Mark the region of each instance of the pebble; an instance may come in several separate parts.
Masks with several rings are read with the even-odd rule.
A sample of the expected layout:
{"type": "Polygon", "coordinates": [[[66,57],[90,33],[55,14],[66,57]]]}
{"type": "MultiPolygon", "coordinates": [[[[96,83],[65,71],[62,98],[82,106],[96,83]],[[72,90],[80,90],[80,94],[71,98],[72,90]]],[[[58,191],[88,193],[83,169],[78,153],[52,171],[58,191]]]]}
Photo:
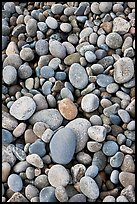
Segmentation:
{"type": "Polygon", "coordinates": [[[67,51],[67,54],[71,54],[75,53],[75,49],[74,45],[73,45],[69,42],[66,41],[62,43],[63,47],[64,45],[67,51]]]}
{"type": "Polygon", "coordinates": [[[92,178],[88,176],[85,176],[81,178],[80,183],[80,189],[84,195],[88,197],[89,198],[93,199],[97,199],[99,195],[99,189],[96,183],[92,178]]]}
{"type": "Polygon", "coordinates": [[[88,83],[88,77],[86,72],[84,68],[84,67],[77,63],[75,63],[71,65],[69,71],[69,79],[71,83],[74,87],[78,89],[82,89],[86,87],[88,83]]]}
{"type": "Polygon", "coordinates": [[[30,121],[29,119],[30,124],[34,125],[37,122],[42,122],[46,123],[52,130],[58,129],[57,128],[62,124],[63,118],[57,109],[45,109],[40,111],[39,111],[34,114],[30,119],[30,121]]]}
{"type": "Polygon", "coordinates": [[[88,140],[88,136],[87,132],[89,127],[91,126],[90,122],[86,119],[82,118],[77,118],[69,122],[66,126],[68,128],[72,129],[72,130],[74,133],[76,137],[76,149],[75,151],[76,153],[80,151],[85,147],[88,140]]]}
{"type": "Polygon", "coordinates": [[[113,32],[114,33],[109,33],[106,37],[106,43],[110,48],[115,49],[120,48],[122,45],[123,41],[121,36],[120,35],[120,34],[113,32]]]}
{"type": "Polygon", "coordinates": [[[49,66],[43,66],[40,70],[41,76],[47,79],[54,76],[54,69],[49,66]]]}
{"type": "Polygon", "coordinates": [[[104,67],[100,64],[93,64],[91,67],[93,74],[96,75],[103,73],[104,69],[104,67]]]}
{"type": "Polygon", "coordinates": [[[9,187],[13,192],[17,192],[21,191],[23,187],[23,183],[21,177],[19,175],[15,174],[10,174],[9,178],[8,176],[8,181],[7,182],[9,187]]]}
{"type": "Polygon", "coordinates": [[[48,81],[44,82],[44,84],[42,86],[42,91],[45,96],[49,94],[51,94],[52,82],[48,81]]]}
{"type": "Polygon", "coordinates": [[[135,120],[132,120],[132,121],[128,123],[127,127],[128,131],[129,129],[130,131],[135,130],[135,120]]]}
{"type": "Polygon", "coordinates": [[[135,141],[135,131],[131,131],[128,130],[124,131],[124,135],[129,139],[133,141],[135,141]]]}
{"type": "Polygon", "coordinates": [[[51,9],[52,13],[55,14],[61,14],[62,13],[64,9],[64,5],[63,5],[59,3],[55,4],[52,4],[51,9]]]}
{"type": "Polygon", "coordinates": [[[85,164],[83,165],[87,165],[91,164],[92,159],[90,155],[86,153],[81,151],[81,152],[78,153],[76,157],[77,161],[80,163],[85,164]]]}
{"type": "Polygon", "coordinates": [[[64,81],[65,80],[67,76],[65,72],[56,72],[55,76],[56,80],[64,81]]]}
{"type": "Polygon", "coordinates": [[[105,74],[98,74],[97,76],[97,80],[96,81],[98,85],[102,87],[106,87],[114,81],[113,77],[105,74]]]}
{"type": "Polygon", "coordinates": [[[88,130],[88,134],[90,138],[98,142],[100,142],[104,141],[106,137],[106,132],[107,134],[106,129],[104,126],[93,125],[95,126],[90,127],[88,130]]]}
{"type": "Polygon", "coordinates": [[[66,33],[69,33],[70,32],[72,28],[71,24],[67,23],[61,23],[60,26],[60,30],[66,33]]]}
{"type": "Polygon", "coordinates": [[[34,169],[35,171],[34,167],[27,167],[26,171],[25,174],[26,172],[26,177],[30,180],[34,179],[35,175],[34,169]]]}
{"type": "Polygon", "coordinates": [[[106,91],[111,94],[116,93],[118,91],[119,87],[119,85],[118,84],[113,82],[113,83],[108,84],[106,88],[106,91]]]}
{"type": "Polygon", "coordinates": [[[109,195],[105,197],[102,202],[116,202],[115,199],[115,197],[110,195],[109,195]]]}
{"type": "Polygon", "coordinates": [[[17,69],[16,71],[15,67],[8,65],[4,67],[3,72],[3,79],[6,84],[10,85],[15,83],[17,79],[17,69]]]}
{"type": "Polygon", "coordinates": [[[48,104],[45,98],[42,94],[37,94],[33,96],[33,100],[35,101],[36,105],[36,111],[41,111],[39,110],[47,109],[48,108],[48,104]]]}
{"type": "Polygon", "coordinates": [[[9,163],[7,162],[2,162],[2,181],[3,183],[6,182],[9,176],[11,169],[11,167],[9,163]]]}
{"type": "Polygon", "coordinates": [[[57,200],[55,196],[55,188],[51,186],[50,186],[43,188],[40,192],[39,196],[40,202],[57,202],[57,200]]]}
{"type": "Polygon", "coordinates": [[[14,155],[12,151],[12,149],[11,145],[8,145],[7,148],[4,144],[2,147],[2,162],[8,162],[11,166],[12,168],[14,166],[16,161],[16,157],[14,155]]]}
{"type": "Polygon", "coordinates": [[[91,51],[86,51],[85,53],[85,57],[88,62],[93,63],[95,60],[96,62],[96,55],[91,51]]]}
{"type": "Polygon", "coordinates": [[[64,98],[63,100],[59,101],[58,106],[60,112],[63,117],[68,120],[72,120],[77,117],[78,111],[76,105],[68,98],[64,98]]]}
{"type": "Polygon", "coordinates": [[[135,187],[135,174],[133,173],[128,172],[124,172],[122,171],[119,175],[119,179],[121,184],[122,184],[123,187],[128,187],[129,185],[133,185],[131,186],[135,187]]]}
{"type": "Polygon", "coordinates": [[[125,196],[121,195],[122,196],[118,196],[116,199],[116,202],[129,202],[127,198],[125,196]]]}
{"type": "Polygon", "coordinates": [[[91,152],[97,152],[101,149],[102,145],[101,143],[93,141],[89,141],[88,143],[87,141],[87,149],[91,152]]]}
{"type": "Polygon", "coordinates": [[[19,24],[13,28],[12,35],[16,37],[21,33],[25,33],[26,32],[26,28],[24,24],[19,24]]]}
{"type": "Polygon", "coordinates": [[[12,143],[13,139],[14,139],[12,134],[10,134],[12,133],[5,129],[2,129],[2,145],[10,145],[8,144],[12,143]]]}
{"type": "Polygon", "coordinates": [[[48,43],[45,39],[41,39],[37,41],[35,45],[35,49],[36,53],[40,56],[46,55],[48,52],[48,43]]]}
{"type": "Polygon", "coordinates": [[[91,7],[91,12],[93,12],[95,14],[101,14],[101,12],[99,8],[99,3],[97,2],[92,2],[91,7]]]}
{"type": "Polygon", "coordinates": [[[44,32],[42,33],[46,33],[46,32],[48,29],[47,25],[45,24],[47,23],[42,22],[38,22],[37,25],[40,31],[44,32]]]}
{"type": "Polygon", "coordinates": [[[34,186],[30,184],[26,186],[25,189],[25,196],[26,196],[28,200],[30,200],[34,197],[38,196],[39,194],[39,193],[38,189],[34,186]]]}
{"type": "Polygon", "coordinates": [[[98,61],[98,64],[101,64],[104,68],[105,70],[107,68],[114,63],[114,58],[111,56],[107,56],[105,57],[104,57],[98,61]]]}
{"type": "Polygon", "coordinates": [[[42,139],[37,139],[34,143],[29,146],[29,153],[32,154],[34,153],[40,156],[41,157],[43,157],[46,153],[45,143],[42,141],[40,140],[42,139]]]}
{"type": "Polygon", "coordinates": [[[7,47],[8,43],[8,36],[2,36],[2,50],[3,50],[7,47]]]}
{"type": "Polygon", "coordinates": [[[60,186],[56,187],[55,191],[55,195],[59,202],[67,202],[68,200],[68,196],[66,190],[63,186],[60,186]]]}
{"type": "Polygon", "coordinates": [[[79,63],[80,61],[80,57],[81,57],[79,53],[77,52],[75,53],[73,53],[65,57],[64,62],[66,65],[71,65],[75,63],[79,63]]]}
{"type": "Polygon", "coordinates": [[[90,27],[87,27],[85,28],[80,32],[79,37],[82,38],[88,37],[93,31],[94,30],[90,27]]]}
{"type": "Polygon", "coordinates": [[[117,91],[116,94],[116,96],[123,100],[131,101],[129,100],[131,99],[129,95],[122,91],[117,91]]]}
{"type": "Polygon", "coordinates": [[[62,128],[55,133],[52,138],[50,142],[50,146],[51,156],[54,162],[62,164],[66,164],[70,162],[72,159],[75,151],[76,145],[76,138],[74,132],[70,128],[66,127],[64,128],[62,128]],[[56,149],[55,147],[56,145],[56,149]]]}
{"type": "Polygon", "coordinates": [[[104,108],[103,112],[105,116],[110,117],[110,115],[115,114],[117,114],[120,107],[118,103],[116,103],[114,104],[109,106],[105,108],[104,108]]]}
{"type": "Polygon", "coordinates": [[[79,182],[82,177],[84,176],[86,169],[86,168],[83,164],[77,163],[79,164],[76,164],[73,166],[71,168],[72,179],[74,184],[79,182]]]}
{"type": "Polygon", "coordinates": [[[68,185],[70,178],[69,179],[69,174],[66,168],[63,166],[59,164],[56,164],[52,166],[49,170],[48,174],[48,178],[49,182],[53,187],[64,186],[64,187],[68,185]]]}
{"type": "Polygon", "coordinates": [[[125,34],[129,31],[130,27],[130,23],[126,20],[123,18],[119,16],[119,17],[114,18],[113,23],[112,33],[113,32],[115,32],[121,35],[125,34]]]}
{"type": "Polygon", "coordinates": [[[126,110],[120,109],[118,110],[118,114],[123,122],[125,123],[129,123],[131,119],[129,114],[126,110]]]}
{"type": "Polygon", "coordinates": [[[43,166],[43,162],[39,155],[38,155],[34,153],[35,154],[31,154],[26,157],[26,161],[30,164],[38,168],[43,168],[44,164],[43,166]]]}
{"type": "Polygon", "coordinates": [[[54,96],[50,94],[47,96],[47,101],[48,103],[50,108],[55,108],[56,106],[56,100],[54,96]]]}
{"type": "Polygon", "coordinates": [[[32,116],[35,111],[36,107],[36,105],[33,99],[27,96],[22,96],[24,97],[21,97],[13,103],[13,104],[10,109],[10,114],[16,118],[16,119],[21,120],[26,120],[32,116]]]}
{"type": "Polygon", "coordinates": [[[121,120],[119,116],[113,114],[109,116],[110,120],[111,123],[115,125],[119,125],[121,122],[121,120]]]}
{"type": "Polygon", "coordinates": [[[20,148],[13,146],[12,150],[14,154],[18,160],[23,161],[26,159],[26,153],[24,152],[25,151],[20,148]]]}
{"type": "Polygon", "coordinates": [[[21,59],[23,59],[25,61],[32,61],[34,58],[34,54],[32,49],[30,48],[29,48],[25,47],[27,48],[22,48],[21,52],[20,50],[20,55],[21,59]]]}
{"type": "Polygon", "coordinates": [[[45,143],[49,143],[54,133],[51,129],[47,128],[42,135],[41,138],[45,143]]]}
{"type": "Polygon", "coordinates": [[[18,121],[12,116],[8,113],[6,112],[2,112],[2,128],[4,128],[11,131],[12,130],[13,130],[17,127],[18,123],[18,121]]]}
{"type": "Polygon", "coordinates": [[[25,63],[21,65],[18,69],[18,75],[21,79],[25,79],[29,78],[32,74],[32,70],[28,63],[26,61],[25,63]]]}
{"type": "Polygon", "coordinates": [[[119,171],[117,170],[113,170],[111,173],[110,178],[111,182],[115,184],[118,184],[119,182],[119,171]]]}
{"type": "Polygon", "coordinates": [[[132,117],[134,118],[135,116],[135,99],[133,99],[126,108],[125,110],[128,111],[128,112],[131,116],[132,117]]]}
{"type": "Polygon", "coordinates": [[[130,202],[135,202],[135,187],[134,189],[133,185],[130,185],[126,187],[121,191],[121,195],[125,196],[129,201],[130,202]]]}
{"type": "Polygon", "coordinates": [[[91,94],[87,94],[82,98],[81,105],[82,110],[88,113],[91,112],[92,112],[98,108],[99,106],[99,99],[95,94],[89,93],[91,94]]]}
{"type": "Polygon", "coordinates": [[[92,178],[96,177],[98,173],[98,167],[96,165],[92,165],[88,167],[85,173],[85,176],[88,176],[92,178]]]}
{"type": "Polygon", "coordinates": [[[6,67],[8,65],[15,67],[17,69],[22,65],[22,61],[19,55],[17,54],[13,54],[8,56],[7,56],[4,61],[3,63],[3,67],[6,67]]]}
{"type": "Polygon", "coordinates": [[[133,150],[129,147],[125,145],[121,145],[120,148],[121,152],[129,154],[133,154],[133,150]]]}
{"type": "Polygon", "coordinates": [[[118,151],[117,153],[113,155],[110,159],[110,165],[115,168],[116,168],[120,167],[122,163],[124,158],[124,154],[122,152],[118,151]]]}
{"type": "Polygon", "coordinates": [[[49,66],[53,68],[55,71],[58,67],[60,63],[61,65],[61,59],[57,57],[55,57],[51,59],[48,65],[49,66]]]}
{"type": "Polygon", "coordinates": [[[92,125],[102,125],[102,120],[98,115],[94,115],[89,118],[91,119],[89,119],[92,125]]]}
{"type": "Polygon", "coordinates": [[[100,150],[96,152],[95,152],[93,156],[92,165],[96,165],[98,167],[99,171],[103,170],[105,168],[107,161],[107,159],[104,153],[100,150]]]}
{"type": "Polygon", "coordinates": [[[68,98],[72,101],[74,101],[74,97],[70,89],[69,91],[69,88],[66,88],[66,87],[62,89],[61,90],[60,92],[62,99],[67,98],[68,98]]]}
{"type": "Polygon", "coordinates": [[[112,4],[113,6],[112,2],[100,2],[99,6],[99,10],[104,13],[105,13],[109,12],[112,8],[112,4]]]}
{"type": "Polygon", "coordinates": [[[57,29],[58,25],[58,23],[56,19],[51,16],[49,16],[45,19],[47,20],[45,21],[48,27],[52,29],[57,29]]]}
{"type": "Polygon", "coordinates": [[[69,202],[75,202],[73,203],[78,202],[86,202],[86,196],[84,194],[80,193],[77,194],[71,197],[68,201],[69,202]]]}
{"type": "Polygon", "coordinates": [[[60,59],[64,59],[66,56],[66,49],[62,44],[62,43],[56,40],[52,40],[54,41],[49,42],[49,50],[51,54],[55,57],[59,58],[60,59]]]}
{"type": "Polygon", "coordinates": [[[30,202],[19,192],[15,192],[17,193],[12,193],[14,194],[10,197],[11,198],[6,201],[8,202],[14,202],[12,203],[17,202],[30,202]]]}
{"type": "Polygon", "coordinates": [[[29,36],[32,37],[36,36],[37,28],[37,21],[34,19],[30,18],[27,22],[26,25],[26,31],[29,36]]]}
{"type": "Polygon", "coordinates": [[[103,146],[102,150],[105,155],[108,156],[113,156],[118,150],[118,146],[116,142],[112,141],[108,141],[104,143],[103,146]]]}
{"type": "Polygon", "coordinates": [[[14,13],[15,11],[15,3],[13,2],[6,2],[4,5],[4,10],[5,10],[10,13],[14,13]]]}
{"type": "Polygon", "coordinates": [[[7,56],[13,54],[19,54],[19,51],[17,45],[14,41],[11,41],[8,45],[6,49],[6,52],[7,56]]]}
{"type": "Polygon", "coordinates": [[[128,154],[126,155],[125,156],[123,162],[120,168],[121,168],[122,171],[127,172],[134,173],[135,171],[135,165],[133,159],[134,158],[130,155],[128,154]]]}
{"type": "Polygon", "coordinates": [[[35,186],[40,190],[41,190],[49,185],[48,176],[44,174],[42,174],[38,176],[35,178],[35,186]]]}

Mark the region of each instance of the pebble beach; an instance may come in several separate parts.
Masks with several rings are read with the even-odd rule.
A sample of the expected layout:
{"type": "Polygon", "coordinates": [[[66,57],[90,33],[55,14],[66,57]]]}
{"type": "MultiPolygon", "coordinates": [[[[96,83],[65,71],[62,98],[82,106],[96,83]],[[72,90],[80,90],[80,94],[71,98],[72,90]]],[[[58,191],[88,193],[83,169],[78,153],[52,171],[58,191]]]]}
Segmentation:
{"type": "Polygon", "coordinates": [[[18,2],[2,2],[2,202],[135,202],[135,2],[31,2],[22,1],[18,2]]]}

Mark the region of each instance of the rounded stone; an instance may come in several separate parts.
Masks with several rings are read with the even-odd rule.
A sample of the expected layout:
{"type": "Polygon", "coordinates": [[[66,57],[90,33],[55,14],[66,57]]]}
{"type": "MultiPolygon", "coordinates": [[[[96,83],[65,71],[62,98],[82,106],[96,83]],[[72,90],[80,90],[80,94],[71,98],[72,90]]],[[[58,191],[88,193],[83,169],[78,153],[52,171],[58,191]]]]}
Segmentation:
{"type": "Polygon", "coordinates": [[[115,32],[121,35],[126,34],[129,30],[131,26],[129,22],[123,18],[119,16],[117,17],[115,17],[113,21],[113,27],[112,32],[115,32]]]}
{"type": "Polygon", "coordinates": [[[44,39],[41,39],[37,41],[35,45],[35,49],[36,53],[40,56],[46,55],[48,52],[48,46],[49,46],[48,42],[44,39]]]}
{"type": "Polygon", "coordinates": [[[57,164],[53,165],[49,170],[48,174],[48,178],[49,182],[53,187],[64,186],[64,187],[68,185],[70,179],[69,174],[65,167],[61,165],[57,164]]]}
{"type": "Polygon", "coordinates": [[[11,174],[8,178],[8,181],[7,182],[9,187],[13,192],[17,192],[21,191],[23,187],[23,183],[21,177],[19,175],[15,174],[11,174]]]}
{"type": "Polygon", "coordinates": [[[4,61],[3,63],[3,67],[6,67],[8,65],[15,67],[17,69],[22,65],[22,61],[19,55],[17,54],[13,54],[8,56],[7,56],[4,61]]]}
{"type": "Polygon", "coordinates": [[[85,147],[88,140],[88,136],[87,132],[89,127],[91,126],[90,122],[86,119],[82,118],[77,118],[69,122],[66,126],[67,127],[71,129],[72,129],[72,130],[74,133],[76,137],[76,149],[75,151],[76,153],[80,151],[85,147]]]}
{"type": "Polygon", "coordinates": [[[100,2],[99,6],[99,10],[104,13],[105,13],[109,12],[112,8],[112,4],[113,6],[112,2],[100,2]]]}
{"type": "Polygon", "coordinates": [[[7,162],[2,162],[2,182],[7,182],[7,180],[11,170],[11,167],[9,163],[7,162]]]}
{"type": "Polygon", "coordinates": [[[107,131],[106,132],[106,128],[103,126],[93,125],[95,126],[90,127],[88,130],[88,134],[90,138],[98,142],[101,142],[105,140],[107,131]]]}
{"type": "Polygon", "coordinates": [[[66,49],[62,44],[62,43],[56,40],[52,40],[54,41],[49,42],[49,50],[51,54],[55,57],[60,59],[64,59],[66,56],[66,49]]]}
{"type": "Polygon", "coordinates": [[[65,187],[61,186],[57,186],[59,187],[56,187],[55,191],[55,195],[58,200],[58,201],[63,202],[67,202],[68,201],[68,197],[65,187]]]}
{"type": "Polygon", "coordinates": [[[97,152],[101,149],[102,145],[101,143],[93,141],[89,141],[88,143],[87,141],[87,149],[91,152],[97,152]]]}
{"type": "Polygon", "coordinates": [[[63,5],[59,3],[55,4],[52,4],[51,9],[52,13],[55,14],[61,14],[62,13],[64,9],[64,5],[63,5]]]}
{"type": "Polygon", "coordinates": [[[102,121],[101,117],[98,116],[98,115],[94,115],[89,118],[91,119],[89,119],[92,125],[102,125],[102,121]]]}
{"type": "Polygon", "coordinates": [[[28,200],[30,200],[34,197],[38,196],[39,194],[39,193],[38,189],[34,186],[30,184],[26,186],[25,189],[25,196],[26,196],[28,200]]]}
{"type": "Polygon", "coordinates": [[[68,120],[72,120],[77,117],[78,111],[76,105],[68,98],[64,98],[63,100],[59,101],[58,106],[60,112],[63,117],[68,120]]]}
{"type": "Polygon", "coordinates": [[[129,200],[125,197],[127,196],[121,195],[116,198],[116,202],[129,202],[129,200]]]}
{"type": "Polygon", "coordinates": [[[101,12],[99,8],[99,3],[97,2],[92,2],[91,7],[91,11],[95,14],[101,14],[101,12]]]}
{"type": "Polygon", "coordinates": [[[121,120],[119,116],[112,114],[108,117],[110,118],[110,122],[115,125],[119,125],[121,122],[121,120]]]}
{"type": "Polygon", "coordinates": [[[8,65],[9,66],[5,66],[3,70],[3,80],[6,84],[10,85],[16,82],[17,76],[17,69],[16,71],[15,67],[8,65]]]}
{"type": "Polygon", "coordinates": [[[35,175],[35,171],[34,167],[27,167],[26,170],[25,174],[26,172],[26,177],[30,180],[34,179],[35,175]]]}
{"type": "Polygon", "coordinates": [[[40,70],[41,76],[47,79],[54,76],[54,69],[52,67],[48,66],[43,66],[40,70]]]}
{"type": "Polygon", "coordinates": [[[24,97],[21,97],[13,103],[13,104],[10,109],[10,114],[16,118],[16,119],[21,120],[26,120],[30,118],[33,114],[35,112],[36,106],[36,105],[33,99],[27,96],[22,96],[24,97]]]}
{"type": "Polygon", "coordinates": [[[123,153],[118,151],[119,152],[115,152],[117,153],[113,155],[110,159],[110,164],[111,166],[116,168],[120,167],[122,163],[124,158],[124,154],[123,153]]]}
{"type": "Polygon", "coordinates": [[[29,78],[32,74],[32,69],[26,61],[25,63],[21,65],[18,69],[18,75],[21,79],[25,79],[29,78]]]}
{"type": "Polygon", "coordinates": [[[93,156],[92,165],[96,165],[98,167],[99,171],[103,170],[106,166],[107,162],[107,158],[105,154],[100,150],[96,152],[95,152],[93,156]]]}
{"type": "Polygon", "coordinates": [[[97,75],[103,73],[104,69],[104,67],[100,64],[93,64],[91,67],[93,74],[97,75]]]}
{"type": "Polygon", "coordinates": [[[123,187],[128,187],[126,186],[133,185],[131,186],[135,187],[135,174],[134,173],[126,172],[121,172],[119,175],[119,180],[123,187]]]}
{"type": "Polygon", "coordinates": [[[37,28],[37,21],[36,20],[31,18],[31,19],[28,20],[26,24],[26,31],[29,36],[32,37],[36,36],[37,28]]]}
{"type": "Polygon", "coordinates": [[[39,155],[35,154],[31,154],[26,157],[26,161],[30,164],[38,168],[43,168],[44,165],[42,160],[39,155]]]}
{"type": "Polygon", "coordinates": [[[104,143],[102,149],[103,153],[107,156],[113,156],[118,150],[119,149],[117,143],[113,141],[108,141],[104,143]]]}
{"type": "Polygon", "coordinates": [[[76,145],[76,139],[75,135],[71,129],[67,127],[66,127],[57,131],[53,136],[50,142],[50,146],[51,156],[54,162],[62,164],[66,164],[70,162],[72,159],[75,151],[76,145]]]}
{"type": "Polygon", "coordinates": [[[77,194],[76,194],[70,198],[68,202],[75,202],[73,203],[78,202],[86,202],[86,196],[84,194],[80,193],[79,193],[77,194]]]}
{"type": "Polygon", "coordinates": [[[42,139],[37,139],[34,143],[29,146],[29,153],[32,154],[34,153],[40,156],[41,157],[43,157],[46,153],[45,143],[42,141],[40,140],[42,139]]]}
{"type": "Polygon", "coordinates": [[[111,182],[115,184],[118,184],[119,182],[119,171],[117,170],[113,170],[111,173],[110,178],[111,182]]]}
{"type": "Polygon", "coordinates": [[[106,87],[114,81],[113,77],[105,74],[101,74],[97,75],[97,81],[96,79],[97,84],[101,87],[106,87]]]}
{"type": "Polygon", "coordinates": [[[60,26],[60,30],[66,33],[69,33],[70,32],[72,28],[71,24],[67,23],[61,23],[60,26]]]}
{"type": "Polygon", "coordinates": [[[115,197],[111,195],[107,195],[107,197],[106,195],[102,202],[116,202],[115,199],[115,197]]]}
{"type": "Polygon", "coordinates": [[[46,80],[42,86],[42,91],[45,96],[49,95],[50,93],[51,95],[52,83],[53,82],[47,81],[46,80]]]}
{"type": "Polygon", "coordinates": [[[35,178],[35,186],[39,189],[41,190],[42,189],[48,186],[49,186],[48,176],[44,174],[42,174],[38,176],[35,178]]]}
{"type": "Polygon", "coordinates": [[[116,33],[112,32],[114,33],[109,33],[106,37],[106,43],[110,48],[115,49],[120,48],[122,45],[123,41],[121,36],[117,33],[116,33]]]}
{"type": "Polygon", "coordinates": [[[120,109],[118,110],[118,114],[123,122],[125,123],[129,123],[131,119],[131,118],[129,114],[126,110],[120,109]]]}
{"type": "Polygon", "coordinates": [[[89,165],[91,163],[92,159],[90,155],[82,151],[78,153],[76,157],[77,161],[80,163],[84,164],[85,165],[89,165]]]}
{"type": "Polygon", "coordinates": [[[71,83],[74,87],[78,89],[82,89],[86,87],[88,83],[88,76],[85,69],[84,68],[84,67],[77,63],[75,63],[71,65],[69,71],[69,79],[71,83]]]}
{"type": "Polygon", "coordinates": [[[5,10],[10,13],[14,13],[15,11],[15,3],[13,2],[5,2],[4,6],[4,10],[5,10]]]}
{"type": "Polygon", "coordinates": [[[80,57],[81,57],[79,53],[80,52],[77,52],[73,53],[69,55],[64,59],[64,63],[67,65],[71,65],[75,63],[79,63],[80,61],[80,57]]]}
{"type": "Polygon", "coordinates": [[[92,112],[98,108],[99,106],[99,99],[95,94],[89,93],[91,94],[87,94],[82,98],[81,105],[82,110],[88,113],[91,112],[92,112]]]}
{"type": "Polygon", "coordinates": [[[52,67],[55,71],[58,67],[60,63],[61,65],[61,60],[57,57],[55,57],[51,59],[48,65],[48,66],[52,67]]]}
{"type": "Polygon", "coordinates": [[[30,48],[29,48],[25,47],[27,48],[22,48],[21,52],[20,50],[20,55],[21,59],[23,59],[25,61],[32,61],[34,58],[34,54],[32,49],[30,48]]]}
{"type": "Polygon", "coordinates": [[[88,176],[85,176],[81,178],[80,183],[80,189],[84,195],[91,199],[97,199],[99,195],[99,189],[96,183],[92,178],[88,176]]]}
{"type": "Polygon", "coordinates": [[[132,121],[128,123],[127,128],[127,129],[131,131],[135,130],[135,120],[132,120],[132,121]]]}
{"type": "Polygon", "coordinates": [[[74,183],[78,183],[83,176],[84,176],[86,169],[86,168],[83,164],[79,163],[71,167],[71,171],[73,182],[74,183]]]}
{"type": "Polygon", "coordinates": [[[89,177],[93,178],[97,176],[99,170],[97,166],[96,165],[92,165],[88,167],[85,173],[85,176],[89,176],[89,177]]]}
{"type": "Polygon", "coordinates": [[[133,77],[134,73],[134,65],[132,59],[131,59],[128,57],[123,57],[121,58],[114,63],[114,80],[119,84],[121,84],[127,82],[133,77]]]}
{"type": "Polygon", "coordinates": [[[45,21],[49,28],[53,29],[57,29],[58,25],[58,23],[56,19],[50,16],[48,16],[46,20],[47,21],[45,21]]]}
{"type": "Polygon", "coordinates": [[[91,51],[87,51],[85,52],[85,56],[86,60],[90,63],[93,63],[96,59],[96,55],[91,51]]]}
{"type": "Polygon", "coordinates": [[[48,108],[48,104],[45,97],[41,94],[36,94],[35,96],[34,94],[33,100],[35,101],[36,105],[36,111],[41,111],[39,110],[47,109],[48,108]]]}
{"type": "Polygon", "coordinates": [[[40,202],[57,202],[57,200],[55,196],[55,188],[51,186],[50,186],[43,188],[40,192],[39,196],[40,202]]]}
{"type": "Polygon", "coordinates": [[[6,145],[10,144],[13,140],[13,135],[11,134],[12,133],[5,129],[2,129],[2,145],[6,145]]]}

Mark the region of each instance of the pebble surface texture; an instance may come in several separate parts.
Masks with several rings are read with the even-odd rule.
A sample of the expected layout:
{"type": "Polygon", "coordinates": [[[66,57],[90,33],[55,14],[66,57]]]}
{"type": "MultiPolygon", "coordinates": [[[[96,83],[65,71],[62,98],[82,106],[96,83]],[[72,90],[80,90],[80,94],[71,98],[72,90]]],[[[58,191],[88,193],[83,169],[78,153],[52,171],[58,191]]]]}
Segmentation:
{"type": "Polygon", "coordinates": [[[135,202],[135,2],[34,2],[21,1],[17,2],[2,2],[2,127],[2,202],[127,202],[135,202]]]}

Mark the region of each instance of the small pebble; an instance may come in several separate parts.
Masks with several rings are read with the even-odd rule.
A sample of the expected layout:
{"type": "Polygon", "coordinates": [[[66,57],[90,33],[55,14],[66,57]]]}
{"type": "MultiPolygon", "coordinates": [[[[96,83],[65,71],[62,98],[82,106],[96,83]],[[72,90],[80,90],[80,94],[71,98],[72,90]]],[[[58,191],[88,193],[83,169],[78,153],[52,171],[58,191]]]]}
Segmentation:
{"type": "Polygon", "coordinates": [[[118,184],[119,182],[119,171],[117,170],[113,170],[111,173],[110,178],[111,182],[115,184],[118,184]]]}
{"type": "Polygon", "coordinates": [[[88,112],[92,112],[98,108],[99,104],[99,99],[96,95],[91,93],[92,94],[86,94],[82,99],[81,103],[81,107],[84,111],[90,113],[88,112]]]}
{"type": "Polygon", "coordinates": [[[104,143],[102,149],[103,153],[107,156],[113,156],[118,150],[118,146],[116,142],[112,141],[108,141],[104,143]]]}
{"type": "Polygon", "coordinates": [[[67,202],[68,200],[68,196],[66,190],[63,186],[59,186],[57,187],[56,187],[55,191],[55,195],[57,199],[61,202],[67,202]]]}
{"type": "Polygon", "coordinates": [[[46,55],[48,52],[48,45],[49,45],[47,41],[45,39],[41,39],[37,41],[35,45],[35,49],[36,53],[40,56],[46,55]]]}
{"type": "Polygon", "coordinates": [[[15,67],[9,65],[5,67],[4,66],[3,73],[3,79],[6,84],[10,85],[15,83],[17,78],[17,69],[16,71],[15,67]]]}
{"type": "Polygon", "coordinates": [[[115,202],[115,198],[116,197],[109,195],[105,197],[102,202],[115,202]]]}
{"type": "Polygon", "coordinates": [[[9,187],[13,192],[17,192],[21,191],[23,187],[23,183],[21,177],[19,175],[15,174],[10,174],[9,178],[8,176],[8,181],[7,182],[9,187]]]}
{"type": "Polygon", "coordinates": [[[43,162],[39,155],[38,155],[34,153],[35,154],[31,154],[26,157],[26,161],[30,164],[38,168],[43,168],[44,164],[43,166],[43,162]]]}
{"type": "Polygon", "coordinates": [[[110,164],[111,166],[116,168],[120,167],[122,163],[124,158],[124,154],[123,153],[118,151],[115,155],[110,158],[110,164]]]}
{"type": "Polygon", "coordinates": [[[126,172],[121,172],[119,175],[119,179],[121,184],[122,184],[123,187],[128,187],[126,186],[133,185],[131,186],[135,187],[135,174],[134,173],[126,172]]]}
{"type": "Polygon", "coordinates": [[[12,143],[13,139],[13,135],[11,134],[12,133],[5,129],[2,129],[2,145],[10,145],[8,144],[12,143]]]}
{"type": "Polygon", "coordinates": [[[88,134],[90,138],[98,142],[101,142],[105,140],[106,134],[106,128],[102,126],[95,125],[91,127],[88,129],[88,134]]]}
{"type": "Polygon", "coordinates": [[[55,188],[51,186],[46,186],[48,187],[43,188],[40,192],[39,196],[40,202],[57,202],[57,200],[55,196],[55,188]]]}
{"type": "Polygon", "coordinates": [[[38,189],[34,186],[30,184],[26,186],[25,189],[25,196],[26,196],[28,200],[30,200],[34,197],[38,196],[39,194],[39,193],[38,189]]]}
{"type": "Polygon", "coordinates": [[[7,162],[2,162],[2,182],[6,182],[9,176],[11,169],[11,167],[9,163],[7,162]]]}
{"type": "Polygon", "coordinates": [[[92,178],[96,177],[98,173],[98,167],[96,165],[92,165],[88,167],[85,173],[85,176],[88,176],[92,178]]]}
{"type": "Polygon", "coordinates": [[[34,143],[29,146],[29,152],[30,154],[34,154],[34,153],[40,156],[41,157],[45,155],[46,153],[45,143],[42,141],[40,140],[42,139],[37,139],[34,143]]]}
{"type": "Polygon", "coordinates": [[[30,48],[29,48],[25,47],[27,48],[22,48],[21,52],[20,50],[20,55],[21,59],[23,59],[25,61],[32,61],[34,58],[34,54],[32,49],[30,48]]]}

